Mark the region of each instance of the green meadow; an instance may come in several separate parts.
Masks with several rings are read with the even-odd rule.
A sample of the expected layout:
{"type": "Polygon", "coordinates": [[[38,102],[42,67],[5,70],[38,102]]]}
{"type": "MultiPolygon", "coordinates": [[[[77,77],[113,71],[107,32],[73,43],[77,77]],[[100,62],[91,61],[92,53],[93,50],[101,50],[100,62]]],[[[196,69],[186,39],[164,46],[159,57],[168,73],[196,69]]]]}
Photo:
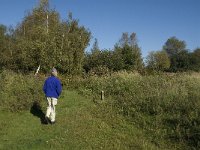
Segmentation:
{"type": "Polygon", "coordinates": [[[0,110],[0,149],[73,149],[134,149],[138,150],[173,149],[197,149],[200,147],[199,143],[200,121],[199,117],[200,111],[200,78],[199,74],[179,74],[144,76],[134,73],[129,73],[123,72],[101,77],[94,76],[82,78],[71,78],[62,76],[61,79],[63,83],[63,92],[58,102],[56,109],[57,114],[56,119],[56,124],[52,125],[44,123],[44,117],[46,109],[46,105],[45,98],[42,92],[43,77],[36,77],[29,75],[16,74],[8,71],[1,72],[1,91],[0,95],[1,99],[0,110]],[[101,100],[101,90],[105,91],[104,100],[101,100]]]}

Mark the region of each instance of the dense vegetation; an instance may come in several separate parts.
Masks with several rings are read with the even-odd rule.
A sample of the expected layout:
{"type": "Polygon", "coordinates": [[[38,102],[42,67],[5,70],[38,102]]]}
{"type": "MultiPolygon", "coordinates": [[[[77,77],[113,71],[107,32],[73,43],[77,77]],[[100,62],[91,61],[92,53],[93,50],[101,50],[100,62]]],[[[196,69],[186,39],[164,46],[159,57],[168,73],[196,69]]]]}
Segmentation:
{"type": "Polygon", "coordinates": [[[13,112],[16,112],[25,110],[29,110],[33,103],[37,103],[40,104],[44,97],[42,91],[43,80],[35,77],[31,74],[26,76],[19,73],[17,74],[12,71],[4,70],[4,71],[0,73],[0,102],[1,100],[0,106],[1,110],[5,110],[13,112]]]}
{"type": "Polygon", "coordinates": [[[200,121],[199,117],[200,111],[200,78],[199,74],[194,75],[186,74],[166,75],[142,76],[138,74],[125,72],[123,73],[118,73],[111,76],[101,77],[92,77],[82,80],[75,84],[77,89],[83,94],[87,96],[92,96],[97,103],[100,101],[100,94],[103,89],[106,96],[106,103],[111,107],[131,121],[133,125],[141,129],[152,137],[152,142],[157,144],[158,146],[162,146],[162,141],[165,140],[174,143],[174,148],[178,147],[179,144],[183,146],[182,149],[187,149],[187,147],[194,148],[200,148],[200,142],[199,144],[200,137],[198,133],[200,132],[200,121]]]}

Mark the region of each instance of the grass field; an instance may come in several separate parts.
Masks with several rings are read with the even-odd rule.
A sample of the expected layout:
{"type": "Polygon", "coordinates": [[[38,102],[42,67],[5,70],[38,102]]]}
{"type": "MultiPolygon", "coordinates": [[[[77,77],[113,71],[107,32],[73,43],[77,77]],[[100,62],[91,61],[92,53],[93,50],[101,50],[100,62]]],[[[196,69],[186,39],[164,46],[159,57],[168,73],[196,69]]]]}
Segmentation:
{"type": "Polygon", "coordinates": [[[98,99],[102,90],[104,91],[106,98],[111,97],[107,104],[112,108],[116,110],[116,112],[122,115],[130,121],[134,126],[143,131],[144,137],[147,135],[151,138],[151,142],[157,145],[159,149],[167,148],[172,147],[175,149],[200,149],[200,120],[199,116],[200,112],[200,81],[199,74],[180,73],[174,74],[163,74],[143,76],[133,73],[121,72],[108,76],[99,77],[92,76],[72,85],[77,85],[76,87],[82,95],[92,96],[94,100],[98,99]]]}
{"type": "Polygon", "coordinates": [[[56,119],[57,123],[54,125],[45,125],[44,120],[46,108],[46,104],[42,88],[44,78],[36,78],[31,75],[23,75],[8,71],[4,71],[0,75],[0,149],[4,150],[17,149],[34,149],[38,150],[45,149],[117,149],[153,150],[178,149],[184,150],[200,148],[200,120],[199,116],[200,112],[200,78],[200,74],[165,74],[149,76],[142,76],[138,74],[122,72],[108,76],[99,77],[93,76],[86,78],[76,78],[70,81],[67,77],[62,78],[64,89],[56,108],[57,115],[56,119]],[[105,93],[105,101],[100,100],[100,94],[103,89],[105,93]]]}
{"type": "Polygon", "coordinates": [[[144,133],[136,128],[125,120],[122,116],[118,115],[105,107],[102,107],[103,103],[95,104],[91,99],[87,99],[78,94],[74,91],[64,91],[61,98],[58,103],[56,108],[57,114],[57,123],[53,125],[45,125],[42,121],[42,117],[44,117],[45,109],[45,104],[44,102],[41,110],[32,107],[29,111],[23,111],[19,113],[13,113],[5,111],[0,111],[0,149],[4,150],[9,149],[9,150],[14,149],[20,150],[21,149],[27,150],[28,149],[40,149],[38,150],[47,149],[121,149],[146,149],[151,150],[160,149],[153,144],[144,133]]]}

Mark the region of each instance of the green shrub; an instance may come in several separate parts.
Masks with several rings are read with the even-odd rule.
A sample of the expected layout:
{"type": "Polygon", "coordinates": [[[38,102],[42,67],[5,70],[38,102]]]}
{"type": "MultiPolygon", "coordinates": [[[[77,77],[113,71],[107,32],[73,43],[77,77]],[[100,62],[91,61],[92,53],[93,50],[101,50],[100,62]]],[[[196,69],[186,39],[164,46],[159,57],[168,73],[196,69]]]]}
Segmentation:
{"type": "Polygon", "coordinates": [[[13,112],[25,110],[30,110],[30,109],[34,102],[40,103],[44,98],[44,94],[42,92],[42,85],[43,85],[42,81],[38,78],[34,77],[34,75],[23,75],[19,73],[15,73],[11,71],[5,70],[0,74],[0,99],[1,103],[0,104],[0,108],[6,110],[13,111],[13,112]]]}

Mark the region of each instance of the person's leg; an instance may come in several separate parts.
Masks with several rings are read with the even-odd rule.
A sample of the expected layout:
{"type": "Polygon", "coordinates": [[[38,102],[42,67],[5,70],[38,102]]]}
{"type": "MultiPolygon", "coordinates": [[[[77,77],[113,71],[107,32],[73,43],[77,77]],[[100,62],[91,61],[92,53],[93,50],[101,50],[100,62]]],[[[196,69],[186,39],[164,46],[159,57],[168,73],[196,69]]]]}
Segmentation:
{"type": "Polygon", "coordinates": [[[49,118],[50,118],[51,112],[51,98],[49,97],[47,97],[47,104],[48,104],[46,113],[46,117],[49,118]]]}
{"type": "Polygon", "coordinates": [[[57,106],[57,99],[56,98],[52,98],[51,101],[51,105],[52,103],[51,108],[51,122],[54,123],[55,121],[56,114],[55,109],[56,104],[57,106]]]}

